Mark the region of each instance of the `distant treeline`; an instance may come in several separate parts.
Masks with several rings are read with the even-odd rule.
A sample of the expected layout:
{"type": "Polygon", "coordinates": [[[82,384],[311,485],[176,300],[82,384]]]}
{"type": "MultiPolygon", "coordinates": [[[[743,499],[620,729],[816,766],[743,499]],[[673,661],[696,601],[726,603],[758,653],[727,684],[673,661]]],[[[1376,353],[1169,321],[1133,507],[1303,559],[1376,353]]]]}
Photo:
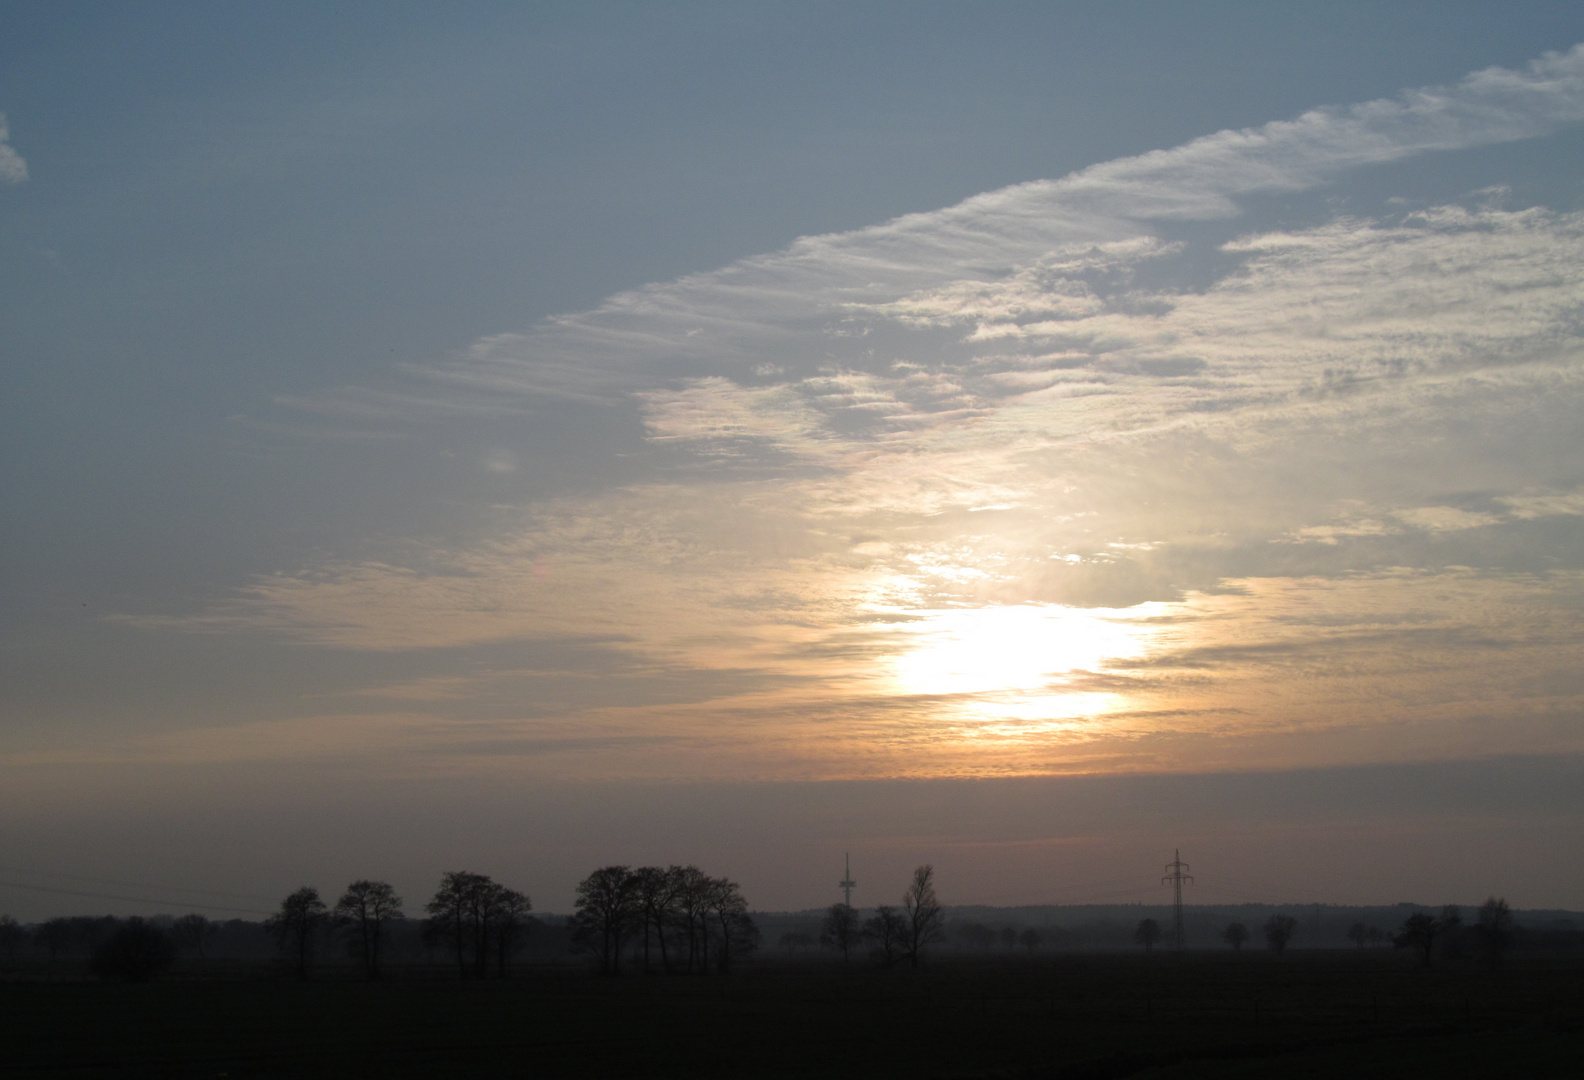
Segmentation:
{"type": "Polygon", "coordinates": [[[39,970],[49,976],[87,958],[91,972],[107,977],[143,981],[170,967],[182,956],[203,964],[280,962],[304,980],[340,952],[340,969],[352,966],[371,980],[382,977],[392,962],[403,966],[453,964],[460,979],[505,978],[524,955],[545,963],[592,955],[601,973],[619,974],[627,957],[641,958],[643,970],[677,974],[723,972],[756,948],[760,936],[737,883],[707,874],[695,866],[643,867],[610,866],[594,871],[578,886],[576,909],[570,918],[535,919],[528,896],[485,875],[466,871],[446,872],[419,919],[409,918],[404,901],[388,882],[363,879],[351,883],[332,906],[310,885],[294,890],[265,921],[212,921],[197,912],[176,918],[61,917],[24,927],[9,916],[0,916],[0,962],[10,971],[39,970]]]}
{"type": "MultiPolygon", "coordinates": [[[[1062,952],[1123,950],[1171,945],[1172,908],[1131,905],[1014,908],[944,907],[936,900],[933,867],[919,866],[897,905],[858,910],[839,903],[814,912],[752,914],[738,884],[690,866],[597,869],[579,884],[573,915],[534,918],[529,897],[485,875],[463,871],[445,873],[419,918],[410,918],[393,887],[381,881],[355,880],[332,905],[307,885],[291,893],[268,919],[212,921],[200,914],[154,918],[62,917],[27,926],[0,915],[0,962],[9,973],[48,977],[86,970],[102,977],[135,980],[150,978],[176,963],[211,971],[275,963],[304,980],[326,969],[378,979],[393,965],[407,970],[452,968],[461,979],[505,978],[523,961],[538,966],[585,962],[604,975],[724,973],[771,941],[774,956],[789,960],[869,961],[883,967],[917,966],[928,951],[1024,957],[1062,952]]],[[[1504,901],[1494,897],[1466,915],[1458,908],[1240,905],[1184,908],[1184,942],[1188,948],[1242,948],[1246,942],[1279,952],[1287,948],[1401,948],[1421,961],[1477,959],[1495,965],[1508,950],[1584,950],[1584,919],[1571,912],[1529,912],[1520,922],[1504,901]]]]}
{"type": "MultiPolygon", "coordinates": [[[[1374,906],[1320,904],[1184,905],[1185,945],[1197,950],[1232,948],[1225,935],[1227,926],[1236,922],[1250,929],[1249,944],[1265,946],[1264,928],[1277,915],[1293,920],[1288,944],[1304,949],[1391,948],[1407,922],[1418,914],[1449,923],[1448,948],[1471,947],[1482,908],[1435,907],[1408,903],[1374,906]]],[[[1025,929],[1034,929],[1040,937],[1038,949],[1062,951],[1119,951],[1136,946],[1135,934],[1140,921],[1153,918],[1162,928],[1170,928],[1174,916],[1171,905],[1116,904],[1110,905],[1047,905],[1001,908],[974,905],[952,906],[946,945],[968,949],[1022,949],[1011,940],[1025,929]]],[[[1584,912],[1560,910],[1511,911],[1510,947],[1516,950],[1584,948],[1584,912]]],[[[805,930],[812,923],[810,915],[759,915],[768,932],[777,934],[790,930],[805,930]]]]}

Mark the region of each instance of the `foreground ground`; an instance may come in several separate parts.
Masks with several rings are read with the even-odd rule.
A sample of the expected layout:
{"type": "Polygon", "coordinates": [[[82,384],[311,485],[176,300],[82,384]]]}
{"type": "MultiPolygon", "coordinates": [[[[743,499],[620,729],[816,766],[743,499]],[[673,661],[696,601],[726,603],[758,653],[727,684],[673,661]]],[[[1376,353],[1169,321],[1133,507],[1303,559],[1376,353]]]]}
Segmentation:
{"type": "Polygon", "coordinates": [[[67,1077],[389,1077],[474,1076],[581,1077],[1036,1077],[1584,1076],[1584,958],[1517,957],[1496,973],[1454,963],[1423,970],[1401,953],[1316,953],[1287,955],[1061,956],[976,961],[939,957],[924,970],[886,972],[822,962],[763,961],[726,977],[601,979],[577,970],[531,971],[505,982],[464,983],[413,971],[379,983],[332,979],[303,984],[261,972],[170,976],[151,984],[123,985],[64,979],[0,983],[0,1010],[7,1034],[0,1061],[4,1075],[67,1077]]]}

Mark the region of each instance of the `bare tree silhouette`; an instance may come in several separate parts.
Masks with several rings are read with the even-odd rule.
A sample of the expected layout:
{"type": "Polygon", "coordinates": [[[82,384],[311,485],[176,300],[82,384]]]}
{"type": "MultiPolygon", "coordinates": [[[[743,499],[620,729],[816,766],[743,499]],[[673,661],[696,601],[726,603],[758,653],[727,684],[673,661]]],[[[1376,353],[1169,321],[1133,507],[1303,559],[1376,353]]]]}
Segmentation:
{"type": "Polygon", "coordinates": [[[1298,928],[1298,920],[1285,914],[1278,913],[1273,915],[1264,923],[1263,932],[1269,949],[1279,954],[1283,953],[1298,928]]]}
{"type": "Polygon", "coordinates": [[[700,928],[699,939],[703,946],[699,968],[701,972],[709,970],[709,951],[714,950],[716,970],[724,975],[729,971],[734,958],[751,952],[758,946],[759,930],[747,911],[747,904],[736,883],[728,879],[703,876],[699,880],[704,900],[700,915],[704,921],[700,928]]]}
{"type": "Polygon", "coordinates": [[[1347,938],[1354,943],[1359,949],[1363,949],[1369,937],[1368,927],[1362,922],[1354,922],[1347,932],[1347,938]]]}
{"type": "Polygon", "coordinates": [[[177,946],[192,949],[197,952],[200,960],[206,959],[205,942],[215,931],[214,925],[203,914],[191,913],[178,918],[172,923],[171,932],[177,946]]]}
{"type": "Polygon", "coordinates": [[[844,903],[837,903],[828,908],[822,922],[819,940],[822,946],[837,950],[841,953],[844,964],[849,962],[850,951],[858,944],[861,934],[857,911],[844,903]]]}
{"type": "Polygon", "coordinates": [[[1399,948],[1408,948],[1418,950],[1425,966],[1430,965],[1433,946],[1444,928],[1440,920],[1429,914],[1421,912],[1408,916],[1393,939],[1394,945],[1399,948]]]}
{"type": "Polygon", "coordinates": [[[359,959],[368,978],[377,979],[381,973],[381,949],[386,923],[404,917],[401,899],[389,883],[361,879],[352,883],[340,898],[332,912],[336,920],[348,928],[353,952],[359,959]]]}
{"type": "Polygon", "coordinates": [[[1236,951],[1240,951],[1244,943],[1248,940],[1250,933],[1246,925],[1240,922],[1232,922],[1222,932],[1222,940],[1236,951]]]}
{"type": "Polygon", "coordinates": [[[937,900],[933,884],[934,874],[933,865],[925,864],[915,868],[913,879],[903,897],[903,916],[906,924],[904,950],[911,966],[916,968],[925,947],[942,939],[944,935],[944,910],[937,900]]]}
{"type": "Polygon", "coordinates": [[[277,911],[266,920],[265,927],[276,939],[282,951],[293,959],[300,979],[308,979],[313,949],[318,933],[327,916],[327,910],[316,889],[304,886],[286,897],[277,911]]]}
{"type": "Polygon", "coordinates": [[[466,931],[468,879],[475,876],[466,872],[445,872],[434,896],[424,907],[429,916],[424,928],[425,940],[436,944],[449,943],[453,948],[460,978],[467,977],[466,952],[467,935],[466,931]]]}
{"type": "Polygon", "coordinates": [[[709,907],[718,937],[716,968],[723,975],[729,971],[733,958],[750,952],[755,948],[759,935],[758,929],[747,910],[747,904],[737,883],[725,878],[713,879],[709,895],[709,907]]]}
{"type": "Polygon", "coordinates": [[[876,909],[876,914],[863,923],[863,936],[874,944],[873,954],[876,961],[886,968],[893,967],[906,954],[907,928],[907,919],[893,907],[883,905],[876,909]]]}
{"type": "Polygon", "coordinates": [[[1042,940],[1040,933],[1035,929],[1031,927],[1023,930],[1018,936],[1019,943],[1024,947],[1025,951],[1031,954],[1038,948],[1042,940]]]}
{"type": "Polygon", "coordinates": [[[509,974],[513,955],[520,946],[531,921],[528,914],[533,909],[528,895],[500,885],[493,898],[496,925],[495,930],[497,973],[503,979],[509,974]]]}
{"type": "Polygon", "coordinates": [[[679,885],[679,866],[666,869],[655,867],[641,867],[633,873],[637,896],[638,915],[642,932],[642,945],[643,969],[647,974],[651,969],[651,943],[659,947],[663,970],[670,971],[666,939],[669,924],[679,885]]]}
{"type": "MultiPolygon", "coordinates": [[[[491,956],[498,956],[508,909],[518,910],[527,903],[527,899],[484,875],[473,875],[468,897],[467,923],[471,933],[475,977],[482,979],[486,977],[491,956]],[[508,897],[516,898],[508,904],[508,897]]],[[[498,974],[504,977],[504,969],[498,969],[498,974]]]]}
{"type": "Polygon", "coordinates": [[[671,920],[681,931],[686,950],[684,970],[690,971],[707,969],[708,943],[707,925],[712,879],[695,865],[669,868],[674,884],[671,920]]]}
{"type": "Polygon", "coordinates": [[[574,920],[574,938],[598,956],[600,974],[619,975],[622,946],[641,912],[638,882],[627,866],[615,865],[595,870],[577,886],[574,920]]]}
{"type": "Polygon", "coordinates": [[[1479,908],[1475,929],[1482,957],[1492,967],[1500,966],[1502,955],[1511,942],[1513,926],[1513,916],[1505,899],[1492,896],[1479,908]]]}
{"type": "Polygon", "coordinates": [[[1155,943],[1160,940],[1162,932],[1157,921],[1152,918],[1145,918],[1138,923],[1133,934],[1134,942],[1143,946],[1147,952],[1151,952],[1155,943]]]}

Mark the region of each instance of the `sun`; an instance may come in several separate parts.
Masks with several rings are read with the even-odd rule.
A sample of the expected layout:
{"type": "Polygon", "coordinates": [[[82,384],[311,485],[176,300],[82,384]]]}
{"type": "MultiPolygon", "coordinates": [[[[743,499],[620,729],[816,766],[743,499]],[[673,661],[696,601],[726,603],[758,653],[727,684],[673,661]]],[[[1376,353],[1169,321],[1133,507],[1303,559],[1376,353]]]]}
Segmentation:
{"type": "Polygon", "coordinates": [[[1137,654],[1142,646],[1138,626],[1122,613],[1108,609],[1088,609],[1049,604],[1017,605],[923,611],[903,627],[909,641],[893,662],[893,678],[900,693],[922,695],[965,695],[1050,690],[1059,692],[1059,680],[1068,673],[1098,670],[1111,660],[1137,654]]]}

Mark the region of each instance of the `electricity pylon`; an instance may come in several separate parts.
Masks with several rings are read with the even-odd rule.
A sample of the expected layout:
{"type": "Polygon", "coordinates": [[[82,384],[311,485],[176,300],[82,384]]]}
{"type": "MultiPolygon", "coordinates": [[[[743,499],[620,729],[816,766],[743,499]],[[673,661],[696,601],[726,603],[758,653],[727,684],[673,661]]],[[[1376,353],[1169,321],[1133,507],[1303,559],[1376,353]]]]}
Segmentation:
{"type": "Polygon", "coordinates": [[[851,894],[857,883],[851,878],[850,867],[850,855],[845,855],[845,869],[844,878],[838,885],[844,892],[846,906],[851,907],[851,894]]]}
{"type": "Polygon", "coordinates": [[[1183,904],[1182,886],[1186,883],[1192,883],[1194,879],[1185,872],[1190,868],[1180,860],[1180,850],[1174,850],[1174,862],[1165,866],[1166,875],[1162,880],[1163,884],[1172,884],[1174,888],[1174,947],[1176,951],[1182,951],[1184,947],[1183,904]]]}

